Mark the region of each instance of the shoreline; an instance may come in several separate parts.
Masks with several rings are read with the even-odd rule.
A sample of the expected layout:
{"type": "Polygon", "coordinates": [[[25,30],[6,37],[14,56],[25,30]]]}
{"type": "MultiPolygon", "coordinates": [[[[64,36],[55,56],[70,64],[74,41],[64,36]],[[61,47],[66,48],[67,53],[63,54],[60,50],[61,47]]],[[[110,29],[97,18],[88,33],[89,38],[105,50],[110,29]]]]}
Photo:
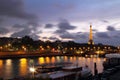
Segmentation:
{"type": "Polygon", "coordinates": [[[40,53],[36,52],[38,53],[34,52],[26,52],[22,53],[24,52],[18,54],[18,52],[1,52],[0,53],[0,59],[4,59],[13,58],[11,59],[16,58],[29,58],[42,57],[46,57],[59,56],[76,56],[83,57],[81,55],[77,54],[69,54],[55,53],[47,53],[49,54],[45,53],[40,53]],[[1,54],[2,53],[2,56],[1,54]]]}
{"type": "MultiPolygon", "coordinates": [[[[60,56],[75,56],[82,57],[91,58],[89,55],[88,57],[81,55],[83,54],[73,54],[63,53],[53,52],[55,53],[51,52],[52,53],[46,52],[26,52],[20,51],[22,52],[18,51],[20,52],[16,51],[18,52],[0,52],[0,59],[10,59],[23,58],[30,58],[43,57],[47,57],[60,56]]],[[[104,56],[99,56],[100,58],[104,58],[104,56]]],[[[98,57],[93,57],[96,58],[98,57]]]]}

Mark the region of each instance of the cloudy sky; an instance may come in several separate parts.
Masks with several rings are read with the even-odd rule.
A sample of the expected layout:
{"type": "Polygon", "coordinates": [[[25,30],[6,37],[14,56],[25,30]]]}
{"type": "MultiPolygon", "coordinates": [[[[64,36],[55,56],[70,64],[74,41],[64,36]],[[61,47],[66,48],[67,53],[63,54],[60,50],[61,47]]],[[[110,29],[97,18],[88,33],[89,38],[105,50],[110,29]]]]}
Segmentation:
{"type": "Polygon", "coordinates": [[[34,39],[36,40],[40,39],[45,41],[46,40],[52,40],[50,41],[59,40],[65,41],[72,40],[81,43],[86,42],[88,41],[89,31],[89,27],[92,23],[94,42],[96,43],[100,43],[116,45],[116,46],[120,45],[120,0],[0,0],[0,37],[22,37],[26,35],[28,35],[34,39]]]}

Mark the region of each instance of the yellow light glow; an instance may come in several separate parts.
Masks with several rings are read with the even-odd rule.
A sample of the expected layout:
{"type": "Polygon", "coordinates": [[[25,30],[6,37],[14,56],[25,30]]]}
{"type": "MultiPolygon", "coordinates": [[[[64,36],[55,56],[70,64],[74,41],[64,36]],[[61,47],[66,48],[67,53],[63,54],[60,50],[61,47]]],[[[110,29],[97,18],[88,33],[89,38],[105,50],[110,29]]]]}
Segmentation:
{"type": "Polygon", "coordinates": [[[3,60],[0,60],[0,69],[2,69],[3,65],[3,60]]]}
{"type": "Polygon", "coordinates": [[[21,60],[20,58],[20,63],[22,64],[26,64],[27,63],[27,59],[26,58],[22,58],[21,60]]]}
{"type": "Polygon", "coordinates": [[[25,76],[27,72],[27,66],[28,68],[27,63],[27,59],[26,58],[22,58],[21,60],[20,58],[20,64],[19,71],[21,75],[21,76],[25,76]]]}
{"type": "Polygon", "coordinates": [[[1,47],[0,45],[0,49],[3,49],[2,45],[1,47]]]}
{"type": "Polygon", "coordinates": [[[42,46],[39,47],[42,48],[42,46]]]}
{"type": "Polygon", "coordinates": [[[38,60],[39,64],[41,64],[45,63],[44,57],[40,57],[38,60]]]}
{"type": "Polygon", "coordinates": [[[50,63],[50,58],[48,57],[45,58],[46,63],[50,63]]]}
{"type": "Polygon", "coordinates": [[[64,56],[64,60],[67,61],[68,59],[68,57],[66,56],[64,56]]]}
{"type": "Polygon", "coordinates": [[[55,61],[55,57],[52,57],[51,60],[52,63],[55,63],[56,59],[55,61]]]}
{"type": "Polygon", "coordinates": [[[9,60],[6,60],[6,65],[11,65],[12,64],[12,60],[11,59],[7,59],[9,60]]]}

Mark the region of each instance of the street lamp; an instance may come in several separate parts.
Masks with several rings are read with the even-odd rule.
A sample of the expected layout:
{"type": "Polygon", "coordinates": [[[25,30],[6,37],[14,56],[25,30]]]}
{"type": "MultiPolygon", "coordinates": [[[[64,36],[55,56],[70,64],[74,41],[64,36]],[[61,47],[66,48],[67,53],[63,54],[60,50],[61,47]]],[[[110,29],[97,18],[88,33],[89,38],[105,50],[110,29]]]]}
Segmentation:
{"type": "Polygon", "coordinates": [[[30,66],[29,70],[32,74],[32,78],[34,78],[34,74],[36,70],[34,67],[35,66],[31,67],[30,66]]]}

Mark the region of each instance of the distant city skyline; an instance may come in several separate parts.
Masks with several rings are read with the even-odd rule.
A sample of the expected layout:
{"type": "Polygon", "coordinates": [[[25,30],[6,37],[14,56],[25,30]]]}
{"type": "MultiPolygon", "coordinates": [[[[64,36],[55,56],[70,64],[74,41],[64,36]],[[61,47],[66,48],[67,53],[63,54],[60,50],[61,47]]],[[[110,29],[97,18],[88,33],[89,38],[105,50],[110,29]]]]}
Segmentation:
{"type": "Polygon", "coordinates": [[[93,33],[93,39],[95,43],[100,43],[118,46],[120,46],[120,40],[119,42],[120,36],[120,9],[119,11],[120,5],[120,1],[118,0],[0,0],[0,37],[22,37],[26,35],[27,35],[36,40],[40,39],[43,40],[49,40],[53,41],[56,40],[60,40],[65,41],[72,40],[79,43],[87,43],[89,39],[89,28],[90,24],[92,25],[93,33]]]}

